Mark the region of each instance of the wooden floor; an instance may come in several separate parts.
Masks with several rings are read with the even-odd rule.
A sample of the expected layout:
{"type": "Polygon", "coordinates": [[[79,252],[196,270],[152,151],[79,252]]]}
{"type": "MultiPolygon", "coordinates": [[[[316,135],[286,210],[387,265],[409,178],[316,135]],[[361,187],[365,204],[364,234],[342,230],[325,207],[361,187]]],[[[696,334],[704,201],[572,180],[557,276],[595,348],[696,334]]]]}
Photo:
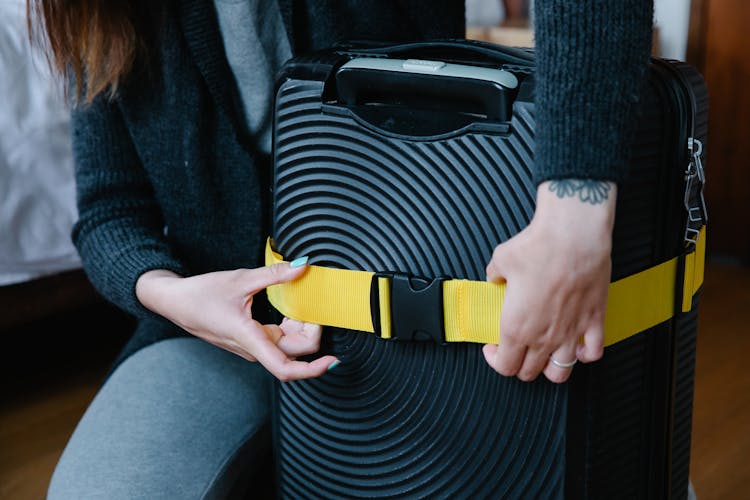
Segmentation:
{"type": "MultiPolygon", "coordinates": [[[[94,394],[111,361],[125,338],[121,330],[101,331],[101,322],[94,318],[86,325],[72,325],[84,332],[78,341],[69,340],[76,332],[65,334],[59,321],[52,321],[28,330],[17,330],[10,349],[6,342],[0,352],[0,479],[0,499],[22,500],[43,498],[51,473],[69,435],[94,394]]],[[[699,318],[691,475],[699,500],[742,500],[750,498],[750,347],[750,268],[713,263],[708,265],[699,318]]],[[[5,341],[11,332],[1,332],[5,341]]]]}
{"type": "Polygon", "coordinates": [[[698,345],[696,355],[696,374],[691,461],[691,475],[699,500],[750,500],[750,268],[724,265],[713,265],[708,267],[699,314],[698,345]]]}
{"type": "Polygon", "coordinates": [[[51,317],[36,324],[0,332],[2,343],[0,349],[0,500],[43,499],[54,467],[75,425],[93,396],[132,327],[132,321],[106,304],[97,303],[77,309],[75,314],[51,317]]]}

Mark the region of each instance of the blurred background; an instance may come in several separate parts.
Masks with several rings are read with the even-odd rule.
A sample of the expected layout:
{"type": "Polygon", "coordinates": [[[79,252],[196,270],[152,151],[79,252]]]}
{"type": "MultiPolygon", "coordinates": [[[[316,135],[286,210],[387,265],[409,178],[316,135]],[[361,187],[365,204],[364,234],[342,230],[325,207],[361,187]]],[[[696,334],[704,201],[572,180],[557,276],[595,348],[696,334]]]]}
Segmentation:
{"type": "MultiPolygon", "coordinates": [[[[28,44],[23,0],[0,0],[0,191],[0,478],[0,499],[43,499],[51,472],[67,440],[130,331],[132,320],[102,301],[87,281],[68,236],[76,217],[69,138],[69,118],[58,82],[51,77],[42,56],[28,44]]],[[[699,317],[691,464],[691,476],[699,499],[746,499],[750,474],[750,434],[745,430],[750,424],[750,371],[745,367],[750,349],[750,139],[750,48],[745,36],[750,23],[750,3],[746,0],[655,0],[653,55],[683,60],[697,67],[706,79],[710,98],[709,135],[705,160],[707,178],[706,193],[709,216],[708,261],[699,317]]],[[[520,47],[534,47],[532,0],[466,0],[467,37],[520,47]]]]}

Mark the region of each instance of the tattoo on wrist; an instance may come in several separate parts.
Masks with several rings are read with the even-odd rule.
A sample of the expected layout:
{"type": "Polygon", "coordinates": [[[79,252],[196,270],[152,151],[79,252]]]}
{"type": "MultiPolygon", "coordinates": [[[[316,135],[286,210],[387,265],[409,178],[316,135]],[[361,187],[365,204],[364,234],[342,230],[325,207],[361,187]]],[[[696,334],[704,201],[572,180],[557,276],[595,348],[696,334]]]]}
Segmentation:
{"type": "Polygon", "coordinates": [[[550,181],[548,188],[550,192],[555,193],[558,198],[577,197],[580,201],[594,205],[601,204],[605,202],[609,197],[609,193],[611,189],[611,185],[608,181],[604,181],[587,179],[561,179],[550,181]]]}

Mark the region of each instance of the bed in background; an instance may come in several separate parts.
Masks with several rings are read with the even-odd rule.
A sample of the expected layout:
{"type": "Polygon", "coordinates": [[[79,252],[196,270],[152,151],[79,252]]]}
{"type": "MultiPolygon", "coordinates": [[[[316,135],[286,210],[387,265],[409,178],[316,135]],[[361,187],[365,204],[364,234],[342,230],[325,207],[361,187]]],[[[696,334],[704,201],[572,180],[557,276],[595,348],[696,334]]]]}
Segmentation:
{"type": "Polygon", "coordinates": [[[37,47],[30,44],[27,33],[25,0],[5,0],[0,3],[0,141],[0,329],[43,317],[49,314],[89,303],[98,298],[82,271],[79,257],[70,239],[70,232],[77,215],[75,199],[69,111],[65,104],[60,80],[52,77],[46,60],[37,47]]]}

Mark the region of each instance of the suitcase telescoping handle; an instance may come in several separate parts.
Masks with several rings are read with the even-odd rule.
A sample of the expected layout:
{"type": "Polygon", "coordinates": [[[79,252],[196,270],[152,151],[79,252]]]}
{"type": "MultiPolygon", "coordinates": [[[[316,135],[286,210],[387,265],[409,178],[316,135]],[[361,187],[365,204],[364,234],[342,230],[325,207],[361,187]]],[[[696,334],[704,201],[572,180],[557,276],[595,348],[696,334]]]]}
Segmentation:
{"type": "Polygon", "coordinates": [[[515,75],[503,69],[452,63],[437,60],[415,59],[399,59],[376,57],[355,57],[342,66],[336,73],[336,91],[339,103],[348,106],[384,105],[393,108],[430,110],[436,113],[461,113],[475,116],[479,119],[494,122],[504,122],[510,119],[512,98],[518,86],[518,81],[515,75]]]}
{"type": "Polygon", "coordinates": [[[534,65],[533,49],[520,48],[501,45],[478,40],[458,39],[437,39],[428,41],[399,43],[360,41],[343,42],[337,45],[338,52],[355,56],[385,57],[407,59],[437,59],[456,63],[473,65],[480,64],[500,66],[501,65],[513,65],[530,67],[534,65]]]}

